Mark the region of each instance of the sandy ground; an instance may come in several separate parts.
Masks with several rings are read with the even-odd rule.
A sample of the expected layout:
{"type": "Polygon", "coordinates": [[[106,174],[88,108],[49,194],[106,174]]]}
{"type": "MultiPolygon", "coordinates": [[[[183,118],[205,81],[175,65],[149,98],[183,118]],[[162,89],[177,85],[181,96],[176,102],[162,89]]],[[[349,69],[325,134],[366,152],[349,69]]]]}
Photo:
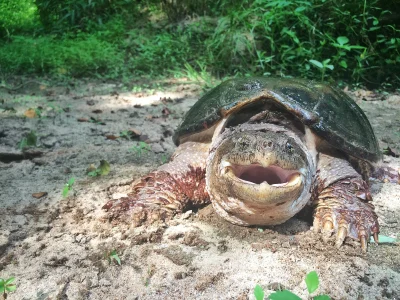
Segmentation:
{"type": "MultiPolygon", "coordinates": [[[[311,223],[295,217],[283,225],[263,229],[239,227],[228,223],[218,217],[209,206],[196,212],[188,212],[163,225],[134,229],[112,226],[101,219],[104,214],[100,207],[110,198],[117,198],[129,191],[129,182],[154,169],[170,156],[174,148],[170,136],[183,114],[196,100],[201,91],[198,87],[187,84],[174,84],[166,86],[134,86],[132,93],[115,84],[82,81],[73,85],[51,86],[32,82],[15,91],[0,88],[2,107],[13,107],[17,112],[0,112],[0,278],[16,277],[17,290],[9,295],[9,299],[254,299],[253,290],[257,283],[264,288],[267,295],[282,286],[307,299],[304,276],[313,269],[319,274],[321,284],[316,294],[326,293],[334,299],[400,299],[400,245],[390,244],[371,246],[367,254],[362,254],[356,242],[348,241],[339,251],[331,244],[324,244],[319,236],[310,231],[311,223]],[[38,137],[38,146],[24,153],[17,149],[18,142],[31,130],[35,130],[38,137]],[[85,172],[91,164],[98,165],[101,160],[108,160],[112,170],[107,176],[89,177],[85,172]],[[151,145],[151,151],[138,151],[138,141],[112,138],[129,129],[139,131],[138,139],[151,145]],[[64,185],[71,177],[77,179],[68,197],[63,198],[61,193],[64,185]],[[41,109],[41,117],[29,118],[24,116],[29,108],[41,109]],[[113,250],[119,255],[121,265],[106,259],[113,250]],[[45,196],[36,199],[32,194],[46,192],[45,196]]],[[[351,93],[369,117],[383,148],[389,146],[394,151],[400,153],[400,97],[395,94],[378,94],[360,90],[351,93]]],[[[383,235],[400,238],[400,185],[385,183],[373,183],[372,190],[383,235]]],[[[385,161],[392,167],[400,167],[400,159],[385,155],[385,161]]]]}

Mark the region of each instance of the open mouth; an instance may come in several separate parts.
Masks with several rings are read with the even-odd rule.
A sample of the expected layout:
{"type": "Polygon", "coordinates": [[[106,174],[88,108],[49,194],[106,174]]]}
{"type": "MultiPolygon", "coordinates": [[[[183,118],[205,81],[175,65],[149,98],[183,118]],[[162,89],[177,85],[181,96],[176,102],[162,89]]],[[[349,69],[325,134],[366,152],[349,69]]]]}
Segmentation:
{"type": "Polygon", "coordinates": [[[269,185],[277,187],[284,186],[291,186],[296,184],[302,179],[298,170],[292,170],[284,169],[276,165],[272,165],[265,167],[257,163],[255,163],[248,165],[243,165],[231,164],[227,162],[224,162],[223,165],[225,172],[235,177],[244,183],[251,184],[261,184],[265,182],[269,185]]]}

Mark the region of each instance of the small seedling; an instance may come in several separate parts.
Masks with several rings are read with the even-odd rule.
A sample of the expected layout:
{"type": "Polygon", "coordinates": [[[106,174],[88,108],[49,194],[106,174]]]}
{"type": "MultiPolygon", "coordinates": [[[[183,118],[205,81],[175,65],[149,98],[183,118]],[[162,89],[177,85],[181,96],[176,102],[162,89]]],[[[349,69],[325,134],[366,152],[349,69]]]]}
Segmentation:
{"type": "Polygon", "coordinates": [[[93,177],[100,176],[104,176],[109,174],[110,170],[110,165],[106,160],[102,160],[101,159],[100,164],[97,168],[93,169],[89,169],[89,173],[88,171],[87,175],[93,177]]]}
{"type": "Polygon", "coordinates": [[[115,260],[118,265],[121,265],[121,261],[116,251],[117,250],[112,250],[111,252],[107,253],[107,260],[108,258],[110,265],[112,261],[115,260]]]}
{"type": "Polygon", "coordinates": [[[3,294],[4,299],[7,299],[7,292],[12,292],[16,290],[16,285],[13,283],[15,279],[15,277],[11,277],[6,280],[0,278],[0,293],[4,293],[3,294]]]}
{"type": "Polygon", "coordinates": [[[138,156],[141,157],[141,155],[150,151],[151,150],[151,146],[145,142],[141,141],[137,143],[138,144],[134,146],[129,150],[134,151],[135,151],[138,156]]]}
{"type": "Polygon", "coordinates": [[[62,191],[62,195],[65,199],[67,197],[75,181],[75,178],[73,177],[69,179],[69,180],[65,185],[62,191]]]}
{"type": "MultiPolygon", "coordinates": [[[[290,291],[286,290],[277,291],[269,295],[267,299],[274,300],[301,300],[301,298],[295,294],[290,291]]],[[[317,274],[314,270],[306,275],[305,280],[308,292],[310,295],[318,289],[319,285],[319,279],[317,274]]],[[[257,284],[254,290],[254,294],[257,300],[264,300],[264,292],[262,288],[257,284]]],[[[330,300],[331,298],[326,295],[318,295],[311,298],[317,300],[330,300]]]]}
{"type": "Polygon", "coordinates": [[[321,62],[316,60],[310,59],[309,62],[311,63],[319,69],[320,69],[321,73],[321,81],[323,81],[325,76],[326,69],[334,70],[334,66],[331,64],[328,63],[332,60],[331,59],[327,59],[321,62]]]}
{"type": "Polygon", "coordinates": [[[164,164],[168,162],[168,156],[165,154],[164,153],[161,157],[161,163],[164,164]]]}
{"type": "Polygon", "coordinates": [[[35,147],[37,144],[37,136],[35,132],[35,131],[31,130],[27,135],[23,137],[21,141],[19,142],[18,147],[21,150],[23,150],[29,147],[35,147]]]}

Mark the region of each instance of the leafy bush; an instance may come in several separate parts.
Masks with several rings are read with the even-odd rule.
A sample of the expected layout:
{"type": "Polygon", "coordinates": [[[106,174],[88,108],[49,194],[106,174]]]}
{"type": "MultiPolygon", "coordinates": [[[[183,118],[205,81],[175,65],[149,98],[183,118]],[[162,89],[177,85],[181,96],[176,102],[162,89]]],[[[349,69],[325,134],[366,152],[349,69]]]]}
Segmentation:
{"type": "Polygon", "coordinates": [[[119,53],[115,45],[101,40],[92,35],[81,34],[74,39],[66,38],[58,39],[53,36],[48,36],[37,38],[31,38],[23,36],[13,36],[13,43],[7,43],[0,48],[0,64],[2,71],[16,73],[37,73],[41,74],[48,73],[55,75],[67,75],[76,76],[91,75],[99,73],[105,74],[109,77],[114,78],[121,74],[118,72],[123,64],[123,55],[119,53]]]}
{"type": "Polygon", "coordinates": [[[396,0],[351,1],[347,0],[255,0],[237,1],[227,0],[213,1],[209,0],[189,1],[124,0],[108,1],[36,0],[41,23],[50,32],[57,34],[33,38],[25,36],[11,36],[11,43],[4,43],[0,49],[0,61],[1,71],[17,73],[66,74],[73,76],[85,76],[94,74],[108,78],[150,75],[166,75],[172,73],[178,76],[186,72],[204,74],[208,72],[217,77],[247,75],[297,76],[331,81],[339,79],[355,82],[378,84],[383,82],[395,84],[400,82],[400,31],[399,26],[400,6],[394,4],[396,0]]]}
{"type": "Polygon", "coordinates": [[[62,33],[66,30],[86,30],[95,24],[102,25],[116,14],[127,13],[133,14],[136,10],[140,1],[122,0],[111,1],[107,0],[98,0],[94,1],[86,0],[35,0],[38,10],[41,22],[44,27],[48,32],[55,33],[62,33]]]}

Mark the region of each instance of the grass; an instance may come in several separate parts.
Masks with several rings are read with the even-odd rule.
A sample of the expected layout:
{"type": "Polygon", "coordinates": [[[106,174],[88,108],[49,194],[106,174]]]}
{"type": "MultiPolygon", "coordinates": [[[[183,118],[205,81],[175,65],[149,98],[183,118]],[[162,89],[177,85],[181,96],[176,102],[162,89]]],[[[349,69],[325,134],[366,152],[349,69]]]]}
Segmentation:
{"type": "MultiPolygon", "coordinates": [[[[382,1],[375,0],[354,2],[350,1],[312,0],[280,0],[270,1],[258,0],[241,2],[200,0],[196,5],[187,1],[172,2],[161,6],[151,1],[144,1],[130,10],[120,1],[113,2],[113,16],[99,11],[97,20],[92,7],[83,1],[82,11],[74,13],[85,18],[81,23],[71,19],[71,11],[65,21],[74,22],[68,25],[58,21],[51,25],[51,20],[61,20],[63,15],[47,18],[46,31],[41,29],[30,8],[31,24],[38,24],[31,34],[15,29],[0,45],[0,74],[38,74],[56,77],[73,77],[92,76],[107,79],[117,79],[127,83],[129,78],[142,76],[151,77],[163,76],[186,77],[207,86],[215,85],[213,78],[221,79],[226,76],[298,76],[326,81],[341,80],[374,84],[386,83],[394,86],[399,83],[400,47],[399,28],[397,24],[384,21],[397,12],[394,6],[389,11],[382,1]]],[[[0,12],[10,8],[0,6],[0,12]]],[[[15,24],[10,21],[7,29],[15,24]]],[[[78,10],[79,4],[72,8],[78,10]]]]}

